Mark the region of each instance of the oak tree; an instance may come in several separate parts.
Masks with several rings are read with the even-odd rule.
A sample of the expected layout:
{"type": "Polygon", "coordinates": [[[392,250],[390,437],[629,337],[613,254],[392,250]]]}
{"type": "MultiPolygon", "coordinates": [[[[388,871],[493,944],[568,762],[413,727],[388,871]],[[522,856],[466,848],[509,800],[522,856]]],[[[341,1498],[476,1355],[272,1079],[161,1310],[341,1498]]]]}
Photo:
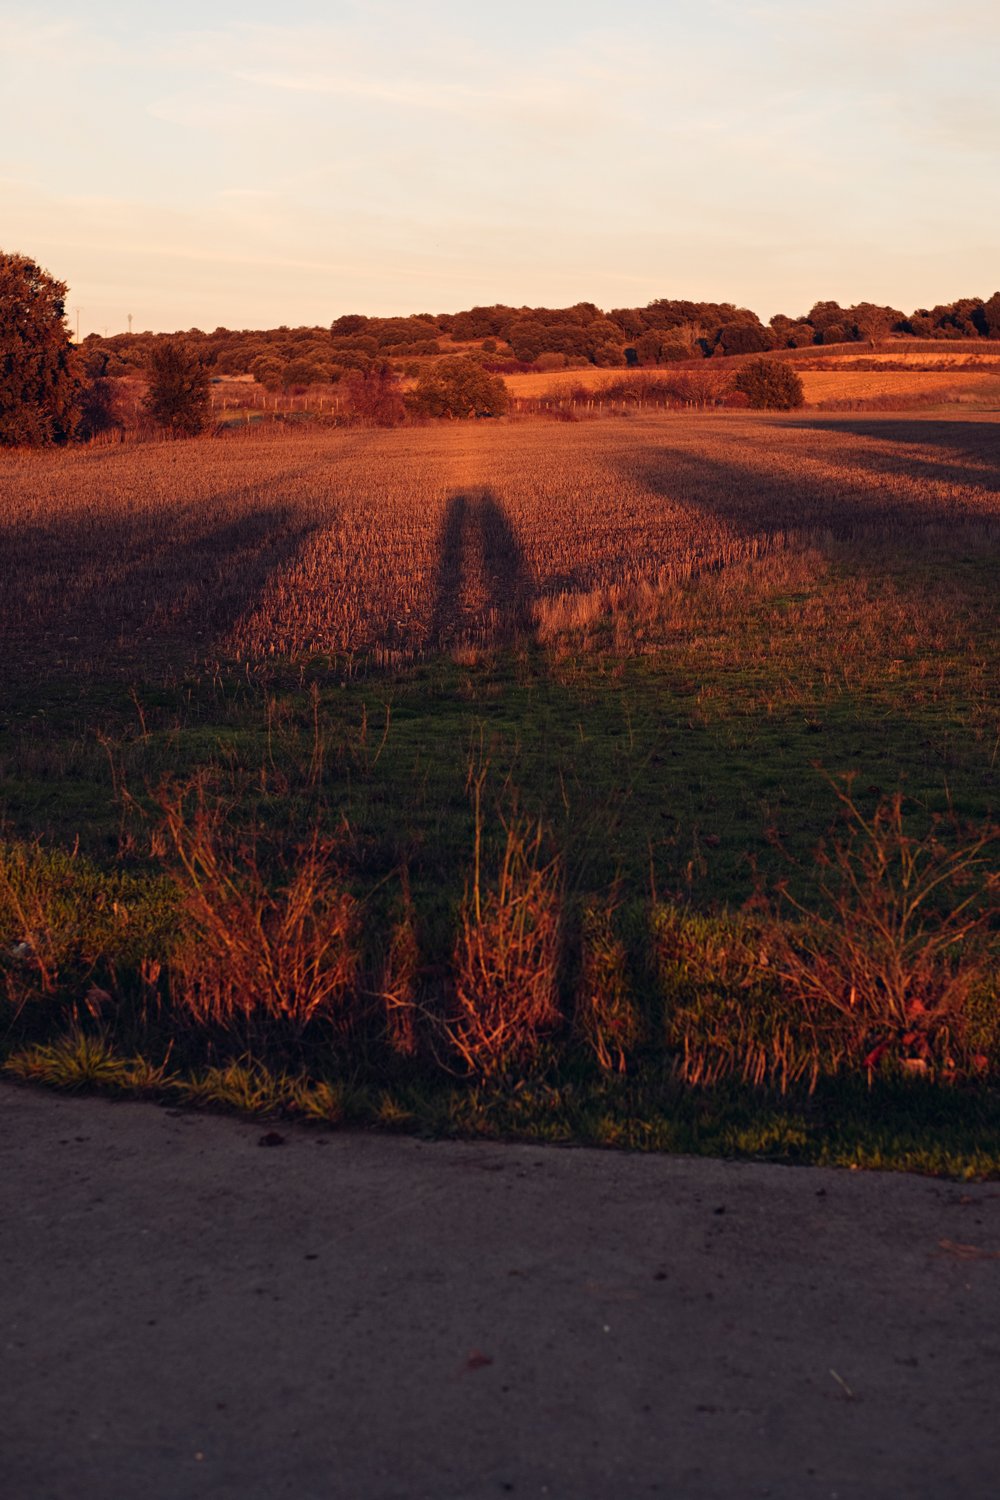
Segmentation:
{"type": "Polygon", "coordinates": [[[52,277],[27,256],[0,252],[0,445],[38,446],[64,442],[73,436],[77,421],[78,380],[74,367],[74,351],[65,322],[66,285],[52,277]]]}

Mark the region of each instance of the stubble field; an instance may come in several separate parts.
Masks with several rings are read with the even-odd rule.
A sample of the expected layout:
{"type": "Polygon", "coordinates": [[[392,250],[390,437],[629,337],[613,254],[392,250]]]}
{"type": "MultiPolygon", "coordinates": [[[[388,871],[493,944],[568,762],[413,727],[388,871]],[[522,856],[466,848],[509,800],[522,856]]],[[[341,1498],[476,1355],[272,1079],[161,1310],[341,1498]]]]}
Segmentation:
{"type": "Polygon", "coordinates": [[[577,424],[449,424],[391,432],[355,429],[101,448],[83,454],[15,457],[0,474],[0,512],[6,567],[0,619],[5,665],[92,672],[114,667],[150,674],[184,671],[200,662],[329,655],[377,661],[430,653],[461,638],[495,643],[534,619],[546,624],[554,601],[654,587],[819,541],[934,547],[936,533],[991,537],[1000,519],[997,489],[998,423],[984,417],[944,420],[673,414],[577,424]]]}
{"type": "Polygon", "coordinates": [[[645,1145],[989,1171],[997,1150],[996,849],[992,837],[1000,745],[996,587],[1000,557],[1000,425],[994,420],[724,413],[568,423],[514,422],[261,434],[10,458],[0,474],[3,844],[0,903],[6,1066],[16,1075],[380,1123],[645,1145]],[[928,885],[905,936],[878,934],[897,919],[908,869],[928,885]]]}

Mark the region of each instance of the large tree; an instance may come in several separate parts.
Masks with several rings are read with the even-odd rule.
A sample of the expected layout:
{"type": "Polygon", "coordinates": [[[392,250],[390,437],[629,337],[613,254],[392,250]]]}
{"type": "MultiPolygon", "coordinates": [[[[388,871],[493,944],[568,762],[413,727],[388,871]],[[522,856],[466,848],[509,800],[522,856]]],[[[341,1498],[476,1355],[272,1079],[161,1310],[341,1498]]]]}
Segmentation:
{"type": "Polygon", "coordinates": [[[0,445],[44,445],[63,442],[72,437],[76,425],[78,384],[74,370],[73,349],[65,321],[66,284],[56,280],[27,256],[0,252],[0,445]]]}
{"type": "Polygon", "coordinates": [[[900,310],[867,302],[861,302],[844,311],[845,320],[856,328],[859,339],[867,340],[872,347],[893,328],[905,323],[905,316],[900,310]]]}
{"type": "Polygon", "coordinates": [[[756,319],[747,319],[736,322],[725,324],[719,330],[716,348],[721,350],[726,355],[765,353],[775,348],[776,341],[774,333],[769,329],[763,328],[756,319]]]}

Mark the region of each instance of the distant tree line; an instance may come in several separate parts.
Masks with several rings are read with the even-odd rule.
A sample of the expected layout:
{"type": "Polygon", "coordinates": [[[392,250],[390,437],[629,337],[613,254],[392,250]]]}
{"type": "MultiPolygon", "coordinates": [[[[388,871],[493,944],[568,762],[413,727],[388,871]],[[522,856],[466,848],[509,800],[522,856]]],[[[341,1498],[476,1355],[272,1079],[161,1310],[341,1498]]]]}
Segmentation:
{"type": "MultiPolygon", "coordinates": [[[[776,315],[765,325],[753,311],[731,304],[659,298],[642,307],[602,310],[590,302],[559,309],[505,306],[474,307],[464,312],[381,318],[348,313],[329,326],[238,331],[220,327],[209,333],[196,328],[169,336],[191,350],[214,376],[250,375],[270,390],[299,391],[313,384],[333,382],[389,359],[400,374],[417,377],[430,357],[468,354],[496,373],[521,368],[552,370],[590,366],[655,368],[709,357],[762,354],[777,350],[850,343],[870,346],[889,335],[938,340],[1000,339],[1000,291],[989,298],[969,297],[907,314],[900,309],[864,301],[845,308],[835,301],[818,302],[803,316],[776,315]]],[[[152,347],[166,335],[140,333],[86,338],[84,345],[107,356],[106,376],[148,369],[152,347]]]]}
{"type": "MultiPolygon", "coordinates": [[[[968,298],[907,314],[892,307],[862,302],[846,308],[833,301],[819,302],[803,317],[773,316],[765,326],[753,311],[733,305],[659,298],[640,308],[601,309],[585,301],[566,308],[478,306],[462,312],[386,318],[347,313],[327,327],[205,331],[195,328],[176,334],[88,335],[79,348],[73,346],[65,320],[66,287],[26,256],[0,253],[0,444],[38,445],[91,438],[120,424],[116,404],[120,377],[141,376],[146,419],[175,436],[201,431],[208,418],[211,379],[248,375],[271,390],[300,391],[317,384],[343,381],[347,409],[360,420],[390,424],[404,416],[496,416],[506,409],[507,393],[500,375],[512,369],[696,367],[703,360],[729,356],[762,357],[777,351],[849,343],[873,345],[887,335],[946,340],[1000,339],[1000,291],[988,299],[968,298]],[[399,379],[405,375],[414,383],[405,396],[399,379]]],[[[758,373],[756,389],[742,393],[756,404],[765,377],[758,373]]],[[[776,399],[782,376],[772,375],[767,400],[776,399]]]]}

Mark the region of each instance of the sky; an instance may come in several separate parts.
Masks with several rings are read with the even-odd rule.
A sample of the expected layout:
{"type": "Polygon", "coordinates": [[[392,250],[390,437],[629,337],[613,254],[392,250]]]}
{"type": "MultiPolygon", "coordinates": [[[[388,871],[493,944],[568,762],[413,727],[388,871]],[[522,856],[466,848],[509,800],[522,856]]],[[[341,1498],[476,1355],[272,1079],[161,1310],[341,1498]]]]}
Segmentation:
{"type": "Polygon", "coordinates": [[[161,330],[321,325],[344,313],[450,312],[476,304],[639,306],[658,296],[734,301],[763,315],[804,313],[818,299],[883,301],[907,310],[1000,288],[1000,4],[993,0],[664,0],[506,0],[493,6],[452,0],[157,0],[0,1],[0,250],[25,252],[69,286],[70,326],[87,331],[161,330]]]}

